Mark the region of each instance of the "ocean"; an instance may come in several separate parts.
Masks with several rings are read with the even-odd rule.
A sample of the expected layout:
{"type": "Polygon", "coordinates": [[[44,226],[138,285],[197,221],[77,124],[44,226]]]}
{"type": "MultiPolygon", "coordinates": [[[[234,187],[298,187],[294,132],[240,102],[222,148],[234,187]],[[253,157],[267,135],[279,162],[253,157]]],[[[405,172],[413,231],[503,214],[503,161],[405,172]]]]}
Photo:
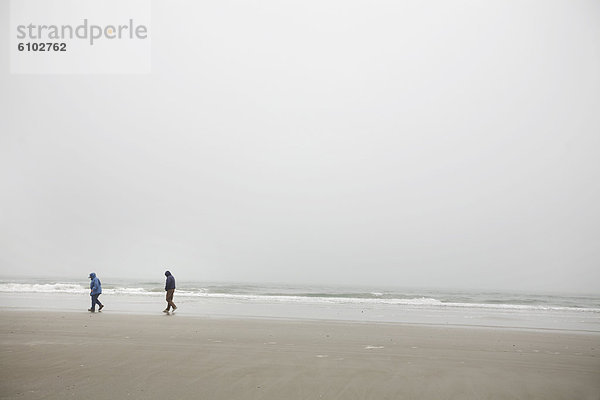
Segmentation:
{"type": "MultiPolygon", "coordinates": [[[[484,326],[536,329],[552,329],[600,332],[600,295],[584,295],[419,288],[413,288],[307,285],[207,282],[183,282],[178,279],[175,301],[179,308],[177,314],[211,317],[284,318],[293,319],[320,319],[365,322],[484,326]]],[[[0,282],[0,308],[81,311],[89,307],[89,280],[82,279],[18,278],[2,278],[0,282]]],[[[103,289],[101,300],[106,306],[105,311],[124,313],[159,313],[164,307],[164,282],[114,279],[101,277],[103,289]]]]}

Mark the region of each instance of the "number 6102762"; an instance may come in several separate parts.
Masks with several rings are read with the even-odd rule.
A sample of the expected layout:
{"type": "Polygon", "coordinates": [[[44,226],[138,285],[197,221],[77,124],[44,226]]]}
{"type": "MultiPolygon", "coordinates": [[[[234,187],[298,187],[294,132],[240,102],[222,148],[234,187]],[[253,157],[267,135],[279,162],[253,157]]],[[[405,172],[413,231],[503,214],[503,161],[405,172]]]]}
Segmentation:
{"type": "Polygon", "coordinates": [[[43,42],[39,43],[35,42],[29,42],[27,43],[18,43],[18,51],[32,51],[36,52],[41,51],[56,51],[54,52],[62,51],[66,51],[66,43],[59,43],[43,42]]]}

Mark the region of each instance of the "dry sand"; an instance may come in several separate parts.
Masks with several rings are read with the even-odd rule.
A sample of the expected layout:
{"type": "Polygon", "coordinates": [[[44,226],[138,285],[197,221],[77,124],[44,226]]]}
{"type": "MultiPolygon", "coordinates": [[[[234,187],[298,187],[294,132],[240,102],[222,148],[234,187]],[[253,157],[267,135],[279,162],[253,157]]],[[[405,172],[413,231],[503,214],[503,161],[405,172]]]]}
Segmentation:
{"type": "Polygon", "coordinates": [[[1,371],[0,398],[5,399],[227,399],[518,399],[600,399],[600,335],[591,333],[547,332],[481,328],[442,327],[418,325],[375,324],[305,321],[209,319],[172,315],[151,316],[72,313],[5,311],[0,319],[1,371]]]}

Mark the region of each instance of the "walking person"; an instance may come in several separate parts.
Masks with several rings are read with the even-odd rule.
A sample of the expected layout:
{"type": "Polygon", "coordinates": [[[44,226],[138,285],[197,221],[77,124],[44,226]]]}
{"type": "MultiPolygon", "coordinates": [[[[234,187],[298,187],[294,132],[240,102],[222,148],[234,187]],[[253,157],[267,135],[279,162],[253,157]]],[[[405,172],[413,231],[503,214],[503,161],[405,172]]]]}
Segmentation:
{"type": "Polygon", "coordinates": [[[167,308],[162,312],[168,313],[172,307],[174,312],[178,308],[173,302],[173,297],[175,289],[175,280],[174,276],[169,272],[171,271],[166,271],[165,274],[166,278],[166,282],[165,286],[166,296],[167,308]]]}
{"type": "Polygon", "coordinates": [[[101,311],[104,306],[98,299],[99,296],[102,292],[101,283],[99,279],[93,272],[88,275],[91,280],[90,285],[91,307],[88,311],[95,312],[95,305],[98,304],[98,311],[101,311]]]}

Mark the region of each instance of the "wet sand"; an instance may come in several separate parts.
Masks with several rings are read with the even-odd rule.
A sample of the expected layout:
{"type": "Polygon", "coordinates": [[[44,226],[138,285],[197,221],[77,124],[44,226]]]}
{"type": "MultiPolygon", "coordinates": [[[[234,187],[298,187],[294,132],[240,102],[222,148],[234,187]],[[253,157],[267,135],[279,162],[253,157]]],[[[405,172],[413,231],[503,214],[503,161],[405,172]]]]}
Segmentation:
{"type": "Polygon", "coordinates": [[[112,315],[108,312],[98,313],[5,311],[0,319],[0,399],[63,399],[68,398],[127,399],[378,399],[600,399],[600,335],[596,333],[415,325],[289,320],[199,318],[181,315],[112,315]]]}

